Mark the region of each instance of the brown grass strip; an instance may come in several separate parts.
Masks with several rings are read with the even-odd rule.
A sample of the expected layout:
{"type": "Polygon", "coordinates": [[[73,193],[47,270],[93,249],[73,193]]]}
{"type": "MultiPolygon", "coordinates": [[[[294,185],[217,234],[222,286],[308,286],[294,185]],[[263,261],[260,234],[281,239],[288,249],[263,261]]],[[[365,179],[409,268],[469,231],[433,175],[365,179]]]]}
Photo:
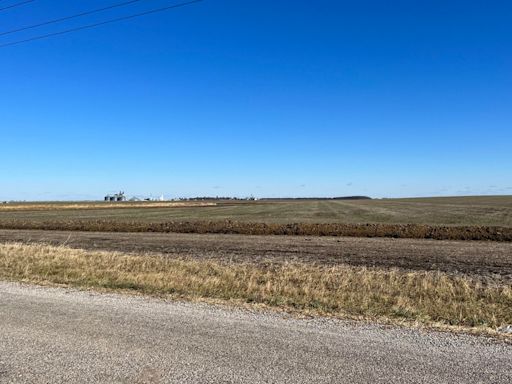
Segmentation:
{"type": "Polygon", "coordinates": [[[192,201],[186,202],[165,202],[141,201],[139,202],[102,202],[80,203],[32,203],[18,204],[14,203],[8,204],[0,204],[0,212],[34,211],[48,211],[71,210],[104,209],[143,208],[168,208],[191,207],[203,207],[216,206],[217,202],[196,202],[192,201]]]}
{"type": "Polygon", "coordinates": [[[0,278],[40,283],[63,284],[78,287],[136,291],[144,294],[189,299],[208,299],[223,300],[232,303],[258,303],[304,313],[323,314],[346,318],[387,319],[393,321],[489,329],[512,323],[512,286],[486,286],[469,278],[437,272],[409,272],[358,267],[339,266],[329,267],[304,264],[257,265],[234,264],[228,265],[216,262],[185,259],[172,259],[161,256],[139,255],[81,250],[45,245],[27,245],[16,243],[0,244],[0,278]]]}

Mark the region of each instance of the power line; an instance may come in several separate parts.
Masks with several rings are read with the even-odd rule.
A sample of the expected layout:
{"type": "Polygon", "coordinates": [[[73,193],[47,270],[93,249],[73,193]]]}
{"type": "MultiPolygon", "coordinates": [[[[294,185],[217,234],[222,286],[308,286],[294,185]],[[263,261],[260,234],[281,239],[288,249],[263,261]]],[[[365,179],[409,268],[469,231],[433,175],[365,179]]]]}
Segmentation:
{"type": "Polygon", "coordinates": [[[126,16],[116,18],[92,24],[82,26],[48,34],[36,36],[31,38],[25,39],[3,44],[0,44],[0,49],[8,46],[16,45],[33,41],[47,38],[74,32],[86,29],[88,29],[116,22],[130,19],[151,14],[189,5],[195,3],[200,2],[204,0],[194,0],[186,2],[180,3],[165,7],[155,9],[126,16]]]}
{"type": "Polygon", "coordinates": [[[96,9],[72,15],[51,20],[32,25],[11,30],[3,32],[0,32],[0,36],[1,36],[18,32],[43,26],[56,23],[63,21],[88,15],[115,8],[123,6],[142,1],[143,0],[131,0],[124,2],[115,4],[101,8],[96,9]]]}
{"type": "Polygon", "coordinates": [[[12,5],[1,8],[0,7],[0,11],[6,10],[9,9],[23,5],[32,2],[36,0],[27,0],[25,1],[13,4],[12,5]]]}

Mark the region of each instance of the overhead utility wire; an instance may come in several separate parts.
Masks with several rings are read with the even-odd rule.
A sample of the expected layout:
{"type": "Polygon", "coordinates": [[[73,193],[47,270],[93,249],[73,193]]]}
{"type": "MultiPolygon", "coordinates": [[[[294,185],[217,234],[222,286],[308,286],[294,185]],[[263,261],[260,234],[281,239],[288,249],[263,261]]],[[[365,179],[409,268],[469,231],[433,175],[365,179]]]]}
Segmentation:
{"type": "Polygon", "coordinates": [[[191,1],[175,4],[171,6],[164,7],[126,16],[116,18],[92,24],[82,26],[61,31],[58,32],[41,35],[26,39],[3,44],[0,44],[0,49],[8,46],[16,45],[33,41],[38,40],[69,33],[92,28],[116,22],[130,19],[154,13],[161,12],[175,8],[181,7],[203,1],[204,0],[195,0],[191,1]]]}
{"type": "Polygon", "coordinates": [[[55,19],[28,26],[23,27],[3,32],[0,32],[0,36],[1,36],[18,32],[47,25],[57,23],[63,21],[88,15],[115,8],[123,6],[142,1],[143,0],[131,0],[124,2],[115,4],[101,8],[96,9],[76,14],[55,19]]]}
{"type": "Polygon", "coordinates": [[[32,2],[36,0],[28,0],[21,2],[17,3],[1,8],[0,7],[0,11],[6,10],[9,9],[23,5],[32,2]]]}

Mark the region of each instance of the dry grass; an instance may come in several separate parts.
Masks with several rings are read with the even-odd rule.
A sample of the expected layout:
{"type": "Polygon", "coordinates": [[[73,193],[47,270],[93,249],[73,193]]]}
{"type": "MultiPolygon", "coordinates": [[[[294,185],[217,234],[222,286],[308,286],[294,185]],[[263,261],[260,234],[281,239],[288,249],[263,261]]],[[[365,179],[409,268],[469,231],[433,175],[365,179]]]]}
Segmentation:
{"type": "Polygon", "coordinates": [[[216,206],[216,202],[161,202],[141,201],[139,202],[107,202],[63,203],[20,203],[0,204],[0,212],[36,211],[48,211],[71,210],[107,209],[111,209],[160,208],[194,207],[216,206]]]}
{"type": "Polygon", "coordinates": [[[0,278],[41,283],[62,284],[81,287],[136,291],[145,294],[190,299],[208,299],[223,300],[232,303],[259,303],[305,313],[325,314],[347,318],[384,319],[394,321],[468,327],[477,327],[488,330],[512,322],[512,286],[486,286],[469,278],[436,272],[411,272],[342,266],[329,267],[304,264],[265,265],[225,264],[216,262],[185,259],[172,259],[160,256],[140,255],[79,250],[45,245],[25,245],[17,243],[0,244],[0,278]]]}

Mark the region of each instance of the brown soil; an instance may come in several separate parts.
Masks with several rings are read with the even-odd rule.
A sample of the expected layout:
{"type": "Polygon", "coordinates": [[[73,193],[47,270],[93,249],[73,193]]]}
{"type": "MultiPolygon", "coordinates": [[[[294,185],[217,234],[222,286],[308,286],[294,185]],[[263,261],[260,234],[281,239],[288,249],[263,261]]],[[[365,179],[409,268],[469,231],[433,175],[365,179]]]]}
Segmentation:
{"type": "Polygon", "coordinates": [[[361,224],[339,223],[291,223],[287,224],[227,221],[196,221],[147,223],[139,221],[86,220],[71,220],[29,221],[15,220],[0,220],[0,229],[40,230],[111,232],[144,232],[167,233],[220,234],[255,235],[327,236],[375,237],[420,239],[494,241],[512,242],[512,227],[482,226],[436,226],[421,224],[395,224],[373,223],[361,224]]]}
{"type": "Polygon", "coordinates": [[[20,230],[0,230],[0,242],[15,241],[27,243],[34,242],[43,242],[54,245],[64,244],[76,248],[107,250],[140,253],[146,252],[163,254],[173,257],[186,257],[198,259],[213,259],[225,262],[247,262],[251,263],[284,262],[304,262],[328,265],[346,264],[356,266],[395,268],[410,270],[437,270],[450,273],[470,275],[486,281],[512,284],[512,244],[496,242],[475,242],[411,239],[284,236],[255,236],[214,234],[132,233],[20,230]]]}

